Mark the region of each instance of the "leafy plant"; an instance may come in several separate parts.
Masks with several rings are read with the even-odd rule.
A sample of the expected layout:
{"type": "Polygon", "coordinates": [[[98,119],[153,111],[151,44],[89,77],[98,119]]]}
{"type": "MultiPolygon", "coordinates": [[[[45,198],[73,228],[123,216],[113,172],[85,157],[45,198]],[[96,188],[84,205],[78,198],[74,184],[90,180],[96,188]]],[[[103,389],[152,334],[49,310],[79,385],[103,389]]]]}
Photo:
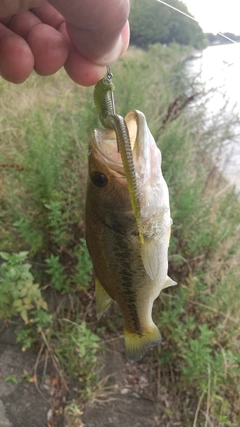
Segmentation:
{"type": "Polygon", "coordinates": [[[5,382],[11,382],[15,384],[18,384],[18,382],[17,378],[13,375],[9,374],[11,375],[7,375],[4,379],[5,382]]]}
{"type": "Polygon", "coordinates": [[[46,262],[48,266],[47,272],[51,277],[51,282],[54,288],[59,291],[64,292],[70,291],[69,286],[69,280],[67,276],[64,272],[64,268],[59,259],[59,256],[56,256],[52,254],[51,253],[50,258],[49,257],[46,261],[46,262]]]}
{"type": "Polygon", "coordinates": [[[80,247],[76,248],[77,266],[76,264],[74,280],[78,290],[82,290],[80,289],[86,290],[89,284],[90,279],[90,275],[92,272],[92,263],[87,249],[85,240],[81,239],[80,241],[81,245],[80,247]]]}
{"type": "Polygon", "coordinates": [[[0,318],[10,319],[15,316],[19,315],[27,328],[19,331],[17,339],[23,343],[23,348],[25,349],[31,346],[36,339],[36,333],[38,328],[45,328],[51,324],[51,316],[47,311],[48,309],[47,304],[42,295],[38,284],[34,283],[34,279],[30,271],[32,265],[26,262],[28,254],[28,252],[23,252],[10,254],[5,252],[0,252],[0,256],[4,260],[0,266],[0,318]]]}
{"type": "Polygon", "coordinates": [[[61,330],[55,333],[56,341],[53,348],[55,353],[65,369],[67,369],[70,374],[82,384],[81,396],[85,398],[89,396],[93,390],[97,377],[96,369],[97,359],[97,353],[100,348],[100,343],[99,345],[100,338],[89,329],[85,321],[83,321],[79,324],[63,319],[61,322],[61,330]]]}
{"type": "Polygon", "coordinates": [[[4,252],[0,252],[0,256],[4,261],[0,267],[0,318],[9,318],[13,316],[20,315],[25,324],[33,323],[37,312],[42,310],[47,311],[47,303],[43,298],[38,284],[34,283],[33,277],[30,271],[31,264],[25,262],[29,252],[21,252],[17,254],[9,254],[4,252]]]}

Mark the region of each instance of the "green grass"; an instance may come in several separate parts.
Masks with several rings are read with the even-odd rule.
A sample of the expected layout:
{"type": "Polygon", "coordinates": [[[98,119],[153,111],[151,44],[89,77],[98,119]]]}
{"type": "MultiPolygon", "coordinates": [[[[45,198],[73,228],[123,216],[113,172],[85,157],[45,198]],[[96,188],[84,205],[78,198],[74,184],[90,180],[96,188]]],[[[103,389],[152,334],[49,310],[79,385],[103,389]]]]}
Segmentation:
{"type": "MultiPolygon", "coordinates": [[[[227,184],[216,170],[211,157],[232,134],[231,126],[239,119],[222,116],[220,124],[215,116],[207,129],[206,124],[204,94],[199,95],[197,106],[186,102],[186,108],[180,109],[191,94],[200,90],[184,76],[182,60],[187,52],[174,45],[168,49],[156,45],[147,52],[132,50],[113,67],[116,109],[122,116],[132,109],[140,109],[147,117],[149,126],[162,152],[162,169],[169,187],[173,222],[169,261],[169,275],[178,282],[178,287],[164,292],[154,305],[154,317],[163,335],[161,350],[155,349],[144,358],[146,369],[152,379],[152,399],[157,397],[154,390],[158,389],[157,377],[171,396],[177,396],[176,407],[166,412],[170,422],[179,422],[186,426],[239,426],[239,414],[240,352],[239,343],[240,241],[239,231],[240,217],[239,203],[232,191],[227,191],[227,184]]],[[[36,342],[50,353],[66,376],[70,374],[81,383],[82,400],[91,395],[99,378],[96,358],[102,351],[97,335],[101,336],[102,344],[106,338],[122,335],[122,324],[114,310],[99,326],[94,322],[95,314],[91,264],[84,241],[84,198],[87,173],[87,150],[92,131],[99,123],[92,99],[92,89],[78,88],[62,72],[45,79],[34,75],[22,86],[14,86],[1,80],[0,163],[0,231],[1,251],[13,255],[5,255],[0,278],[0,301],[7,298],[7,304],[0,304],[1,318],[9,319],[20,313],[23,321],[18,337],[25,348],[36,342]],[[41,307],[37,307],[33,301],[36,293],[41,307]],[[18,292],[13,291],[17,280],[18,292]],[[100,332],[102,323],[106,327],[100,332]]]]}

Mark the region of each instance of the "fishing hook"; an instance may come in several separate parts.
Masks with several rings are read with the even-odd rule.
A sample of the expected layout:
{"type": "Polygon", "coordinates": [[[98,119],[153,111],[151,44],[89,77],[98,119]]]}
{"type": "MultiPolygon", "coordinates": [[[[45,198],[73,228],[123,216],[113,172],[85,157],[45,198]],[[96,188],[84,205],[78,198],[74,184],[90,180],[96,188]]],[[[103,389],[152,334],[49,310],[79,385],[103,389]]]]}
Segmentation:
{"type": "MultiPolygon", "coordinates": [[[[110,82],[111,83],[112,83],[113,73],[111,71],[110,66],[107,66],[107,78],[110,82]]],[[[115,105],[113,91],[111,91],[111,97],[112,109],[114,115],[115,113],[115,105]]]]}

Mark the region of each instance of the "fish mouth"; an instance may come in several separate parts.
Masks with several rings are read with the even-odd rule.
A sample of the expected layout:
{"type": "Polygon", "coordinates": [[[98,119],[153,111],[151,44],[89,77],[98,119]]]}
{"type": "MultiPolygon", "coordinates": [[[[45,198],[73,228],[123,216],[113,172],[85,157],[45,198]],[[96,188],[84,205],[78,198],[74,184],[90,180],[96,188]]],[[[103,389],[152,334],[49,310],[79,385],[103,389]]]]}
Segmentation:
{"type": "MultiPolygon", "coordinates": [[[[144,162],[148,162],[148,143],[147,132],[149,132],[144,114],[137,110],[132,110],[126,115],[125,120],[128,129],[134,164],[136,169],[137,175],[141,175],[138,164],[140,159],[141,166],[144,162]]],[[[91,148],[98,152],[108,166],[112,168],[123,169],[122,159],[117,145],[116,135],[113,130],[105,129],[95,129],[93,135],[91,148]]]]}
{"type": "Polygon", "coordinates": [[[109,162],[112,162],[117,164],[121,164],[122,162],[121,156],[117,149],[117,144],[116,135],[114,131],[113,130],[105,129],[101,129],[97,128],[99,129],[94,129],[93,136],[92,144],[94,149],[106,160],[109,162]]]}

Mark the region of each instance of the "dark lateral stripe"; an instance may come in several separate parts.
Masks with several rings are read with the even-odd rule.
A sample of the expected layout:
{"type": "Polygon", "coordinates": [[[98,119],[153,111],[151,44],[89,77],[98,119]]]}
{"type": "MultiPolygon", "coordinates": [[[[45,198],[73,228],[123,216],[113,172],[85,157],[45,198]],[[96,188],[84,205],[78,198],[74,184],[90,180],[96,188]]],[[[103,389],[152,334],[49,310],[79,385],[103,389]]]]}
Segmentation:
{"type": "MultiPolygon", "coordinates": [[[[135,281],[141,278],[141,273],[137,271],[133,271],[133,260],[141,254],[134,251],[133,253],[131,245],[131,240],[125,236],[124,239],[115,233],[113,239],[113,250],[117,264],[117,268],[119,276],[118,288],[117,291],[121,297],[124,301],[126,316],[128,318],[131,325],[131,331],[139,335],[142,335],[142,328],[140,320],[137,311],[136,300],[137,302],[137,293],[133,286],[135,281]]],[[[135,266],[137,264],[134,262],[135,266]]]]}
{"type": "Polygon", "coordinates": [[[126,303],[128,309],[128,313],[130,317],[134,330],[135,333],[140,334],[141,332],[141,326],[136,307],[136,292],[132,289],[133,277],[130,264],[128,265],[125,263],[124,267],[120,272],[122,279],[121,283],[122,285],[122,294],[126,303]]]}

